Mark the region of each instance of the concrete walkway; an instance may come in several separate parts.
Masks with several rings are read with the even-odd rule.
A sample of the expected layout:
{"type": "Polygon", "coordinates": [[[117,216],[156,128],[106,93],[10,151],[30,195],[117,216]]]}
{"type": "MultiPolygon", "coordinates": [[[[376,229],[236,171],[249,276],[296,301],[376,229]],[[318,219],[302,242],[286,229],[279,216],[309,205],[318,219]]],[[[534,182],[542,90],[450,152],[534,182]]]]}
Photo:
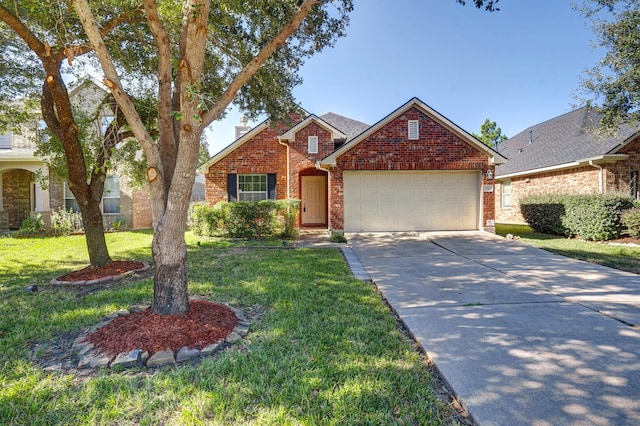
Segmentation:
{"type": "Polygon", "coordinates": [[[391,234],[347,234],[349,244],[370,276],[477,422],[482,425],[640,425],[640,307],[640,276],[563,257],[483,232],[391,234]]]}

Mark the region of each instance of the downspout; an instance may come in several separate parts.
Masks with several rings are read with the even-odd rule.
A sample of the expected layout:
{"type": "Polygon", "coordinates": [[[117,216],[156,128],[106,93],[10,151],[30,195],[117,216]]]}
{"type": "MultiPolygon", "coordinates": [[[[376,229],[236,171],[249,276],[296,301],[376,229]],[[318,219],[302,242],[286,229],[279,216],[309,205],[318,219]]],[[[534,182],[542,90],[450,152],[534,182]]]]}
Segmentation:
{"type": "Polygon", "coordinates": [[[601,195],[604,191],[603,173],[603,169],[602,166],[598,165],[593,162],[593,160],[589,160],[589,165],[593,167],[598,169],[599,181],[599,192],[601,195]]]}
{"type": "Polygon", "coordinates": [[[289,148],[290,148],[288,144],[283,142],[279,137],[278,139],[278,143],[286,147],[286,189],[287,199],[290,199],[290,161],[289,148]]]}
{"type": "Polygon", "coordinates": [[[315,166],[318,170],[326,171],[327,175],[327,227],[330,234],[332,229],[331,224],[331,193],[332,195],[331,186],[331,174],[329,168],[323,168],[319,161],[316,161],[315,166]]]}

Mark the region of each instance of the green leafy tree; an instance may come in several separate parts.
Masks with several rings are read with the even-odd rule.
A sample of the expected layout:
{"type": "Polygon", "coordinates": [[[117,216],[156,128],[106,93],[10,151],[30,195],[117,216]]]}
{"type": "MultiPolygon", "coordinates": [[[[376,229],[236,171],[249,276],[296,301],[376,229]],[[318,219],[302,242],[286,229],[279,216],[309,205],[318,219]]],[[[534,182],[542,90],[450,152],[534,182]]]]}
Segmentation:
{"type": "MultiPolygon", "coordinates": [[[[62,171],[81,211],[91,265],[98,266],[108,263],[110,259],[104,236],[102,213],[100,207],[107,171],[115,145],[123,140],[121,131],[127,132],[123,114],[118,114],[96,149],[89,149],[84,126],[87,117],[80,117],[71,102],[68,88],[63,77],[65,73],[86,76],[87,68],[82,66],[83,58],[92,54],[92,49],[84,41],[82,27],[70,3],[66,2],[49,3],[29,0],[0,0],[0,128],[19,129],[26,119],[33,121],[34,105],[39,104],[39,110],[53,141],[51,147],[44,147],[45,151],[49,150],[52,158],[63,156],[66,162],[64,166],[53,168],[62,171]]],[[[101,34],[110,44],[121,46],[132,38],[148,37],[148,28],[140,25],[142,14],[140,10],[127,10],[102,2],[101,7],[110,11],[102,23],[101,34]],[[127,30],[121,30],[126,22],[127,30]]],[[[137,70],[143,60],[126,49],[121,49],[115,59],[123,70],[137,70]]]]}
{"type": "Polygon", "coordinates": [[[595,105],[600,107],[603,114],[602,124],[605,131],[615,131],[622,122],[640,122],[640,51],[640,0],[584,0],[581,6],[575,6],[590,22],[597,38],[596,45],[605,51],[604,57],[591,69],[586,71],[582,80],[582,86],[586,94],[595,105]]]}
{"type": "MultiPolygon", "coordinates": [[[[184,236],[187,220],[187,212],[203,131],[210,124],[221,117],[232,102],[250,119],[264,112],[273,118],[283,117],[296,108],[291,92],[293,87],[301,82],[298,72],[305,59],[334,44],[335,40],[344,35],[353,0],[267,0],[249,3],[240,0],[216,1],[205,0],[165,1],[143,0],[139,8],[131,11],[143,16],[152,36],[129,44],[127,49],[146,59],[155,70],[150,85],[156,87],[158,102],[158,138],[153,138],[132,101],[136,79],[129,76],[127,70],[118,68],[114,58],[118,53],[108,45],[103,29],[112,14],[95,4],[90,5],[87,0],[73,0],[91,47],[95,51],[104,75],[104,82],[110,89],[136,138],[144,150],[149,166],[147,177],[151,191],[154,226],[152,249],[155,265],[153,311],[162,314],[172,314],[188,310],[186,251],[184,236]]],[[[497,1],[473,0],[476,6],[493,10],[497,1]]]]}
{"type": "Polygon", "coordinates": [[[482,142],[486,145],[492,148],[497,148],[498,144],[503,142],[508,139],[506,135],[502,134],[501,128],[497,126],[496,122],[486,118],[480,129],[481,133],[480,134],[472,133],[474,137],[482,142]]]}

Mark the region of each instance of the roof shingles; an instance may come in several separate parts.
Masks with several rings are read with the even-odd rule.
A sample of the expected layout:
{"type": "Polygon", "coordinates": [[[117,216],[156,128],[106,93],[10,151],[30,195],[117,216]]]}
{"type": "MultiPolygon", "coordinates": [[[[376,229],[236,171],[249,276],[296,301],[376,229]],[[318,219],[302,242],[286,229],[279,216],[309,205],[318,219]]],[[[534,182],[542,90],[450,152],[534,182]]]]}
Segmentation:
{"type": "Polygon", "coordinates": [[[596,111],[592,107],[586,106],[530,127],[502,143],[499,148],[499,152],[508,159],[508,163],[497,166],[496,173],[497,177],[570,163],[611,153],[620,145],[637,132],[638,127],[622,126],[615,136],[604,136],[597,133],[599,117],[596,111]]]}

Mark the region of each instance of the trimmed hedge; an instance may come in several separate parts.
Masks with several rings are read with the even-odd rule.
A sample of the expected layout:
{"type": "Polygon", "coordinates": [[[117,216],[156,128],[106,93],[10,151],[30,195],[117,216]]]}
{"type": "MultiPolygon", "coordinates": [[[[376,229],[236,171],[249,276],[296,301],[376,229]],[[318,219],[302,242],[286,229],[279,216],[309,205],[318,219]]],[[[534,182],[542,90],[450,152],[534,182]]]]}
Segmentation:
{"type": "Polygon", "coordinates": [[[193,203],[189,210],[189,227],[196,235],[211,236],[224,236],[234,238],[273,238],[277,237],[292,238],[296,235],[295,225],[300,203],[299,200],[266,200],[257,202],[221,202],[212,207],[204,203],[193,203]]]}
{"type": "Polygon", "coordinates": [[[562,222],[562,218],[565,214],[565,203],[564,201],[567,196],[560,194],[549,194],[545,195],[525,196],[520,202],[520,206],[521,212],[528,225],[537,232],[558,235],[566,235],[566,229],[562,222]]]}
{"type": "Polygon", "coordinates": [[[577,195],[555,194],[532,196],[525,197],[520,204],[522,214],[529,225],[538,232],[578,237],[587,240],[603,241],[611,239],[620,235],[624,228],[621,218],[622,212],[633,207],[634,200],[629,195],[611,194],[577,195]]]}

